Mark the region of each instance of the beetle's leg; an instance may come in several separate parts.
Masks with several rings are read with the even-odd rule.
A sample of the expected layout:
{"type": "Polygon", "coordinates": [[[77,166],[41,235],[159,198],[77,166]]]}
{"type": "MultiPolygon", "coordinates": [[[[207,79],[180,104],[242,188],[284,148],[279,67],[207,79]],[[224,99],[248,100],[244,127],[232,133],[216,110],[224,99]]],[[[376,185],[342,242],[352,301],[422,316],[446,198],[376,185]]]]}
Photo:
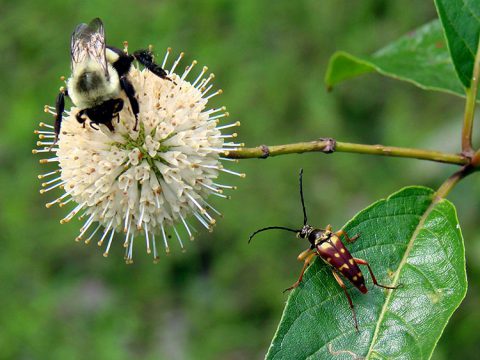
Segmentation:
{"type": "Polygon", "coordinates": [[[317,255],[316,251],[312,249],[308,249],[299,254],[300,255],[296,258],[300,261],[304,261],[304,264],[299,277],[297,281],[290,287],[288,288],[283,291],[284,293],[297,287],[298,287],[301,282],[303,278],[304,273],[309,265],[310,265],[312,261],[317,255]]]}
{"type": "Polygon", "coordinates": [[[344,283],[340,277],[334,269],[332,269],[332,273],[335,279],[340,286],[343,290],[348,300],[353,316],[355,328],[356,328],[357,332],[359,331],[358,326],[358,324],[355,311],[354,309],[354,305],[348,292],[344,283]]]}
{"type": "Polygon", "coordinates": [[[340,230],[335,233],[338,237],[341,237],[343,235],[345,239],[348,243],[352,243],[356,241],[360,236],[360,234],[356,234],[356,235],[350,238],[345,231],[341,230],[340,230]]]}
{"type": "Polygon", "coordinates": [[[310,248],[303,251],[297,256],[297,260],[300,261],[305,261],[307,257],[311,254],[314,249],[310,248]]]}
{"type": "Polygon", "coordinates": [[[137,100],[135,97],[135,90],[132,84],[127,78],[126,76],[122,76],[120,79],[121,88],[124,90],[130,102],[133,114],[135,117],[135,124],[133,130],[136,131],[137,129],[138,121],[139,105],[137,100]]]}
{"type": "Polygon", "coordinates": [[[354,261],[359,265],[366,265],[372,278],[373,283],[377,286],[388,289],[396,289],[401,285],[395,286],[389,286],[383,285],[378,283],[374,274],[368,262],[362,259],[356,258],[354,258],[354,261]]]}
{"type": "Polygon", "coordinates": [[[167,80],[172,81],[167,75],[167,72],[160,66],[155,63],[151,52],[147,50],[138,50],[133,53],[133,57],[139,62],[156,75],[163,79],[167,80]]]}

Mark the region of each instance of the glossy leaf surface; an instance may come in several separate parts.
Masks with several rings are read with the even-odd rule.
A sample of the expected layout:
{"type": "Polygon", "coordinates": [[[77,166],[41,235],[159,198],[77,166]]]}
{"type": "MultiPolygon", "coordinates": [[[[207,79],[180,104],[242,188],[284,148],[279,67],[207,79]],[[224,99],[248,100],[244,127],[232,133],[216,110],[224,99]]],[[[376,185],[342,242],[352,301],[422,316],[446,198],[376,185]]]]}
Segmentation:
{"type": "Polygon", "coordinates": [[[464,96],[464,89],[458,78],[446,45],[442,27],[439,21],[435,20],[402,37],[370,56],[355,56],[343,51],[337,52],[331,57],[325,78],[326,85],[330,88],[341,82],[366,73],[377,72],[383,75],[411,83],[423,89],[440,91],[464,96]]]}
{"type": "MultiPolygon", "coordinates": [[[[346,281],[349,292],[355,305],[359,326],[359,333],[355,329],[351,312],[345,295],[334,279],[328,266],[318,258],[307,271],[301,286],[294,290],[290,295],[278,329],[267,355],[267,359],[386,359],[397,358],[417,360],[429,359],[448,320],[465,296],[467,287],[463,241],[454,206],[447,199],[433,203],[434,194],[431,189],[420,187],[409,187],[391,195],[388,199],[379,201],[357,214],[344,228],[349,235],[362,234],[354,244],[346,244],[353,256],[367,260],[371,265],[379,283],[387,285],[403,285],[395,290],[386,290],[374,286],[366,268],[362,266],[369,292],[363,295],[346,281]]],[[[292,274],[292,283],[296,274],[292,274]]]]}
{"type": "Polygon", "coordinates": [[[444,29],[452,59],[459,78],[464,86],[469,88],[473,72],[474,62],[478,46],[480,30],[480,2],[477,0],[434,0],[444,29]]]}

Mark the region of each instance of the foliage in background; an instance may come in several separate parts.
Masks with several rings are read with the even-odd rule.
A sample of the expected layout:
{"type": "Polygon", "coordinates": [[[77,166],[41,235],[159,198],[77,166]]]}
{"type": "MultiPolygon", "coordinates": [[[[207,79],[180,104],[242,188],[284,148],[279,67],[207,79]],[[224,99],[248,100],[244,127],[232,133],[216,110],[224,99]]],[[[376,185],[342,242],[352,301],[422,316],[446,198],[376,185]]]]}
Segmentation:
{"type": "MultiPolygon", "coordinates": [[[[325,78],[328,87],[343,80],[375,70],[382,74],[411,82],[424,89],[445,91],[460,94],[456,90],[459,80],[463,85],[463,94],[466,99],[463,125],[459,136],[463,140],[459,152],[468,162],[441,184],[436,192],[431,191],[428,203],[422,201],[429,193],[413,187],[403,190],[361,212],[348,223],[345,230],[351,235],[366,233],[360,245],[352,246],[353,259],[348,260],[355,265],[358,250],[367,250],[367,258],[376,272],[388,272],[392,289],[374,297],[370,295],[370,304],[356,311],[365,324],[358,336],[353,335],[343,321],[336,323],[333,319],[340,318],[339,304],[334,301],[344,290],[324,285],[325,272],[316,271],[314,266],[306,272],[305,279],[289,298],[278,329],[267,355],[267,359],[306,358],[327,358],[335,354],[370,359],[384,358],[429,359],[447,322],[466,294],[465,261],[460,228],[453,205],[444,199],[461,179],[478,170],[480,152],[471,141],[480,67],[480,7],[460,1],[451,0],[447,3],[437,0],[436,4],[443,27],[434,21],[392,43],[365,60],[340,52],[333,55],[325,78]],[[309,323],[312,317],[318,320],[318,327],[309,323]],[[329,324],[328,333],[324,334],[325,324],[329,324]]],[[[353,302],[348,298],[350,305],[354,307],[359,293],[353,292],[353,302]]],[[[349,268],[349,262],[345,261],[335,269],[349,268]]],[[[431,153],[430,160],[440,161],[438,155],[431,153]]],[[[347,269],[350,281],[355,271],[347,269]]],[[[419,153],[417,147],[408,152],[419,153]]],[[[316,242],[318,255],[323,256],[316,242]]]]}
{"type": "MultiPolygon", "coordinates": [[[[348,0],[259,2],[251,0],[232,2],[227,0],[144,2],[125,1],[72,3],[56,1],[5,1],[0,4],[1,91],[0,107],[3,111],[0,135],[0,293],[0,357],[43,359],[85,358],[124,359],[132,357],[182,359],[234,359],[263,357],[276,327],[286,298],[281,291],[296,279],[299,264],[294,257],[305,246],[284,234],[247,246],[248,234],[256,228],[286,219],[294,226],[301,221],[296,182],[283,180],[295,178],[300,166],[306,168],[312,225],[330,223],[337,229],[363,207],[407,184],[420,183],[436,188],[454,167],[395,159],[382,159],[340,154],[330,157],[313,154],[276,159],[243,161],[241,166],[248,175],[244,181],[234,180],[240,188],[228,205],[222,207],[225,218],[219,221],[213,234],[202,232],[184,254],[171,254],[154,267],[147,255],[138,253],[133,267],[124,266],[121,251],[105,260],[97,248],[75,245],[71,239],[79,224],[58,225],[61,210],[46,212],[34,178],[41,170],[31,152],[34,122],[50,120],[42,111],[44,103],[52,104],[61,84],[57,77],[69,74],[69,37],[74,25],[100,16],[106,25],[108,42],[119,45],[126,38],[134,49],[153,43],[160,52],[167,46],[186,51],[186,58],[207,63],[225,92],[221,99],[234,119],[242,120],[239,136],[250,144],[291,142],[327,136],[358,142],[411,146],[421,143],[427,148],[457,151],[460,139],[451,136],[461,127],[462,101],[452,96],[425,93],[411,86],[372,76],[352,81],[328,94],[321,84],[329,57],[339,46],[355,54],[367,54],[437,16],[431,2],[366,0],[355,4],[348,0]]],[[[478,337],[480,319],[478,282],[470,287],[466,300],[452,318],[433,359],[472,358],[480,351],[478,337]]],[[[474,177],[455,189],[450,198],[456,205],[465,236],[469,279],[480,278],[480,236],[478,232],[480,186],[474,177]]]]}

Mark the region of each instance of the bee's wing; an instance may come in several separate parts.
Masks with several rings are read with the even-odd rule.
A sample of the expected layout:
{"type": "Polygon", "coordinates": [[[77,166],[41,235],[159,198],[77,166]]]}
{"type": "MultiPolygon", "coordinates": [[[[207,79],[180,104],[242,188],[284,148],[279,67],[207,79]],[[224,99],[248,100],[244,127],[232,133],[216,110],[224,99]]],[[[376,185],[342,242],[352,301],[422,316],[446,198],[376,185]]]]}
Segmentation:
{"type": "Polygon", "coordinates": [[[108,72],[106,56],[106,48],[104,27],[102,21],[98,18],[94,18],[88,25],[84,23],[78,25],[73,32],[71,39],[71,52],[72,68],[89,58],[93,59],[100,64],[105,73],[108,78],[108,72]]]}

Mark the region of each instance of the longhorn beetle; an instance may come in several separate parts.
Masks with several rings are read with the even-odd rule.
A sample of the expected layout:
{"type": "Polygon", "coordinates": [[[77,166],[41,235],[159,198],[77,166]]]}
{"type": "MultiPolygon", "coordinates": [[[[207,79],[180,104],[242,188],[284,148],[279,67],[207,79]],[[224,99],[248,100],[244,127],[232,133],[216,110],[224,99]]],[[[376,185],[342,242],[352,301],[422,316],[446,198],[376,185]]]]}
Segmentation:
{"type": "Polygon", "coordinates": [[[373,281],[374,285],[388,289],[396,289],[396,287],[379,284],[368,262],[362,259],[353,257],[341,241],[342,235],[348,243],[352,243],[361,236],[358,234],[350,238],[346,232],[342,230],[333,233],[331,225],[327,225],[326,229],[321,229],[315,228],[307,224],[307,216],[304,202],[302,178],[304,169],[300,169],[299,180],[300,194],[304,218],[303,227],[298,230],[280,226],[271,226],[260,229],[251,234],[248,242],[250,242],[255,235],[265,230],[277,229],[295,232],[297,237],[303,239],[307,239],[311,244],[309,248],[298,255],[298,260],[304,262],[299,278],[295,283],[284,291],[285,292],[293,289],[299,286],[307,267],[312,263],[316,256],[319,256],[326,264],[330,266],[334,277],[337,282],[343,290],[348,300],[352,312],[356,330],[358,331],[358,324],[352,300],[340,275],[349,280],[360,292],[364,294],[368,291],[365,285],[365,281],[362,273],[359,268],[359,265],[366,265],[373,281]]]}

